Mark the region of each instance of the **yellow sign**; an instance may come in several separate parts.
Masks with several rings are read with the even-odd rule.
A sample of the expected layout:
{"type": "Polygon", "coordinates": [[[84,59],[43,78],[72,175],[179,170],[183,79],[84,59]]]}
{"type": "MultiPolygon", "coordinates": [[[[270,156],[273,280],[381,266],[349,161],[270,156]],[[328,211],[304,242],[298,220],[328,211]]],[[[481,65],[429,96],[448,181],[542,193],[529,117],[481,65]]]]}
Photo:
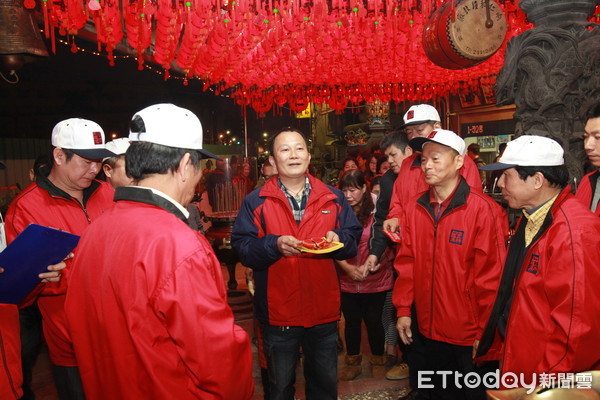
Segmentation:
{"type": "Polygon", "coordinates": [[[310,118],[311,116],[311,103],[309,103],[306,109],[299,113],[296,113],[296,118],[310,118]]]}

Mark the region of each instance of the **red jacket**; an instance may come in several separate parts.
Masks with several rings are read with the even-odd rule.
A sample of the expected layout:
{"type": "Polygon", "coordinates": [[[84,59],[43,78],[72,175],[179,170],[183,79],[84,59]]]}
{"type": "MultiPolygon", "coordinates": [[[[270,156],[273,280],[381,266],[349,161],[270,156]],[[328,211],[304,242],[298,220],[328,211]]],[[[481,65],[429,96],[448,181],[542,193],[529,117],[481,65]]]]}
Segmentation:
{"type": "MultiPolygon", "coordinates": [[[[381,257],[380,262],[381,265],[377,272],[369,273],[364,281],[358,282],[351,279],[342,269],[338,267],[340,277],[341,291],[347,293],[376,293],[390,290],[393,286],[393,264],[394,250],[392,247],[388,247],[381,257]]],[[[364,228],[358,246],[358,256],[347,260],[347,262],[353,265],[360,265],[364,264],[369,254],[369,241],[371,228],[374,220],[373,215],[371,215],[367,224],[364,228]]]]}
{"type": "Polygon", "coordinates": [[[22,395],[22,380],[21,351],[19,323],[19,316],[17,306],[10,304],[0,304],[0,399],[5,400],[14,400],[19,399],[22,395]]]}
{"type": "Polygon", "coordinates": [[[256,315],[260,322],[277,326],[298,326],[309,327],[338,320],[340,316],[340,289],[337,271],[332,258],[344,260],[356,256],[357,244],[362,228],[341,191],[330,187],[309,175],[312,189],[300,225],[296,223],[288,200],[278,185],[278,178],[269,179],[263,187],[255,190],[244,199],[233,228],[232,244],[237,251],[244,265],[254,270],[256,315]],[[301,240],[313,237],[323,237],[329,231],[335,231],[345,246],[337,251],[322,255],[305,253],[295,256],[283,257],[277,247],[278,236],[291,235],[301,240]]]}
{"type": "Polygon", "coordinates": [[[461,346],[471,346],[481,335],[493,303],[501,274],[506,251],[505,246],[508,230],[506,213],[494,200],[480,192],[472,190],[462,178],[450,202],[436,225],[433,218],[434,212],[430,202],[429,192],[422,193],[404,206],[405,218],[403,239],[394,264],[398,274],[393,293],[393,302],[397,309],[397,316],[411,316],[410,309],[414,299],[420,332],[427,338],[461,346]]]}
{"type": "MultiPolygon", "coordinates": [[[[415,153],[403,161],[400,172],[394,183],[388,218],[399,218],[402,214],[402,206],[417,194],[427,190],[428,186],[424,178],[420,160],[421,153],[415,153]]],[[[461,170],[461,173],[471,187],[478,191],[482,192],[482,184],[480,174],[476,165],[471,158],[466,155],[464,157],[464,164],[461,170]]]]}
{"type": "MultiPolygon", "coordinates": [[[[589,210],[593,198],[596,187],[598,177],[600,174],[600,170],[596,170],[584,176],[578,188],[577,189],[576,196],[589,210]]],[[[598,205],[595,211],[596,216],[600,216],[600,205],[598,205]]]]}
{"type": "MultiPolygon", "coordinates": [[[[598,287],[600,280],[600,221],[575,198],[566,187],[556,200],[536,239],[529,246],[517,275],[504,342],[496,330],[493,343],[485,358],[492,359],[501,359],[502,372],[525,373],[525,382],[531,382],[530,374],[578,372],[600,368],[600,295],[598,287]]],[[[527,223],[522,217],[519,223],[527,223]]],[[[509,257],[513,243],[509,249],[509,257]]]]}
{"type": "MultiPolygon", "coordinates": [[[[13,201],[8,209],[5,228],[9,244],[23,230],[31,223],[47,226],[69,232],[80,236],[88,226],[106,210],[113,206],[113,200],[114,190],[107,182],[94,181],[90,187],[84,190],[85,208],[76,200],[55,186],[47,179],[40,179],[37,183],[33,183],[21,192],[13,201]]],[[[42,293],[38,300],[38,304],[43,318],[43,330],[49,349],[50,359],[54,365],[63,366],[73,366],[77,365],[65,323],[64,308],[64,303],[71,261],[67,260],[67,266],[62,272],[62,277],[59,283],[47,283],[40,286],[42,293]]],[[[77,258],[77,247],[74,253],[77,258]]]]}
{"type": "Polygon", "coordinates": [[[181,212],[173,204],[146,189],[127,187],[116,189],[116,205],[86,231],[78,247],[78,255],[74,262],[65,308],[85,392],[87,399],[222,399],[241,400],[251,398],[253,392],[251,347],[248,336],[243,329],[234,324],[232,311],[227,303],[227,296],[219,262],[204,236],[188,227],[181,212]]]}

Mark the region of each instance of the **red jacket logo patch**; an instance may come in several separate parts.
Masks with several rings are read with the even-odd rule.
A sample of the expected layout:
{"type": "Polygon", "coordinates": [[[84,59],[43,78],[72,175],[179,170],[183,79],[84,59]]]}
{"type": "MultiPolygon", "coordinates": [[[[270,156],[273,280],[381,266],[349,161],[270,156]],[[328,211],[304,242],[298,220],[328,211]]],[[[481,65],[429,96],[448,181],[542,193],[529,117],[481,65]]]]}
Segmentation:
{"type": "Polygon", "coordinates": [[[463,231],[452,229],[450,233],[449,242],[455,244],[462,245],[464,236],[464,231],[463,231]]]}
{"type": "Polygon", "coordinates": [[[534,274],[537,275],[539,268],[539,255],[535,254],[533,254],[526,271],[534,274]]]}

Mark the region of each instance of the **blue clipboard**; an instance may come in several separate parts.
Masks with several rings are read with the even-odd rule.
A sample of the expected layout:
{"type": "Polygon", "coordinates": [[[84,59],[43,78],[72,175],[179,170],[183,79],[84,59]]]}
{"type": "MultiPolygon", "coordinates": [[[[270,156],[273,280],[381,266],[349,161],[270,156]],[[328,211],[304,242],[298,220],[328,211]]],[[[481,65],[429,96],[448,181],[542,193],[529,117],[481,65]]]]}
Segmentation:
{"type": "Polygon", "coordinates": [[[0,274],[0,303],[13,304],[19,304],[40,282],[39,274],[47,271],[47,267],[58,263],[64,259],[76,246],[79,240],[79,236],[52,228],[30,223],[0,254],[0,267],[4,268],[4,273],[0,274]]]}

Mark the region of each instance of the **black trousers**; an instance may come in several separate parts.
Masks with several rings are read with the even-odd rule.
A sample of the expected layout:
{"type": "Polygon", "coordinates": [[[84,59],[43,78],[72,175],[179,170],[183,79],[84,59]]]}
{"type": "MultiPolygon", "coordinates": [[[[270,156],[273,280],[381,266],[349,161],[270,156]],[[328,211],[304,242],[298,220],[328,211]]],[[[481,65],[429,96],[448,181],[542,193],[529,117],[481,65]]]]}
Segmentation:
{"type": "Polygon", "coordinates": [[[82,383],[79,372],[78,367],[66,367],[53,365],[54,379],[59,397],[62,400],[85,400],[85,397],[82,383]]]}
{"type": "MultiPolygon", "coordinates": [[[[419,331],[415,305],[411,306],[411,329],[413,341],[410,345],[405,345],[404,348],[405,353],[404,357],[409,367],[409,380],[412,390],[418,389],[418,375],[419,371],[427,370],[425,351],[425,339],[419,331]]],[[[428,398],[428,390],[419,390],[422,398],[428,398]]]]}
{"type": "Polygon", "coordinates": [[[23,396],[20,400],[35,400],[35,395],[31,388],[32,374],[33,367],[39,353],[42,334],[42,317],[37,302],[35,302],[31,305],[19,310],[21,349],[21,353],[23,380],[23,396]]]}
{"type": "Polygon", "coordinates": [[[430,391],[432,399],[439,400],[486,400],[485,388],[481,380],[487,372],[492,372],[495,368],[495,364],[488,364],[482,367],[478,367],[472,361],[472,346],[460,346],[424,338],[426,363],[427,365],[427,377],[432,379],[426,383],[434,386],[430,391]],[[466,380],[465,375],[469,374],[473,379],[466,380]],[[474,376],[476,374],[480,378],[479,383],[474,376]]]}
{"type": "Polygon", "coordinates": [[[361,333],[362,320],[365,322],[370,348],[373,355],[382,355],[384,351],[385,333],[383,328],[382,319],[383,306],[387,292],[367,293],[349,293],[341,292],[342,311],[345,319],[345,337],[347,352],[348,355],[356,355],[360,353],[361,333]]]}

